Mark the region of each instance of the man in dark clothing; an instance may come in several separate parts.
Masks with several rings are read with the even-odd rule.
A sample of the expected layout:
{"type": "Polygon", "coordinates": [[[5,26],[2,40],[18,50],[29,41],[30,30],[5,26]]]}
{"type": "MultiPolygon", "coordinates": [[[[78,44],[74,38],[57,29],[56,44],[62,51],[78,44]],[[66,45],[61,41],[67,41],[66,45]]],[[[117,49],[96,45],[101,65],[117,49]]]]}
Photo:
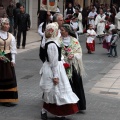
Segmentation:
{"type": "Polygon", "coordinates": [[[47,15],[47,11],[40,10],[37,12],[38,18],[38,27],[43,21],[44,23],[42,27],[42,30],[45,30],[46,24],[47,15]]]}
{"type": "MultiPolygon", "coordinates": [[[[20,12],[20,3],[18,3],[20,2],[16,3],[16,8],[14,8],[13,13],[14,19],[14,23],[16,23],[17,16],[20,12]]],[[[16,39],[16,30],[14,28],[14,35],[16,39]]]]}
{"type": "Polygon", "coordinates": [[[26,13],[25,14],[25,9],[23,5],[20,5],[20,12],[17,16],[17,18],[15,24],[15,29],[18,27],[17,42],[17,48],[19,49],[20,48],[21,38],[21,33],[23,33],[23,39],[22,44],[22,48],[25,49],[26,41],[26,34],[28,29],[29,31],[30,27],[30,15],[26,13]]]}
{"type": "Polygon", "coordinates": [[[68,16],[73,14],[74,12],[75,14],[75,10],[73,6],[72,7],[72,3],[69,3],[67,8],[66,9],[64,13],[64,17],[67,18],[68,16]]]}
{"type": "Polygon", "coordinates": [[[0,18],[8,17],[7,16],[6,11],[3,5],[1,3],[0,6],[0,18]]]}
{"type": "Polygon", "coordinates": [[[89,12],[85,6],[82,11],[82,20],[83,28],[87,29],[87,20],[89,12]]]}
{"type": "Polygon", "coordinates": [[[10,4],[7,8],[7,13],[10,23],[10,27],[9,32],[12,33],[14,22],[14,18],[13,13],[14,7],[15,9],[13,2],[10,2],[10,4]]]}

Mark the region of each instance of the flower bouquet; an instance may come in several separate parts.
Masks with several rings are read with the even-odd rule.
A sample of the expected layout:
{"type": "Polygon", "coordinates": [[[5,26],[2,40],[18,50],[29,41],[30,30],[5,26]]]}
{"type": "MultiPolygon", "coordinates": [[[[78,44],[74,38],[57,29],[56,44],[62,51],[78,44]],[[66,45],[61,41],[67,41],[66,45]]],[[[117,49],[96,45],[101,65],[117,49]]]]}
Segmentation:
{"type": "Polygon", "coordinates": [[[70,77],[71,79],[71,67],[69,63],[63,63],[63,65],[65,69],[66,73],[69,79],[70,77]]]}
{"type": "Polygon", "coordinates": [[[0,59],[6,63],[11,61],[6,57],[5,56],[5,52],[0,50],[0,57],[2,57],[2,59],[0,59]]]}

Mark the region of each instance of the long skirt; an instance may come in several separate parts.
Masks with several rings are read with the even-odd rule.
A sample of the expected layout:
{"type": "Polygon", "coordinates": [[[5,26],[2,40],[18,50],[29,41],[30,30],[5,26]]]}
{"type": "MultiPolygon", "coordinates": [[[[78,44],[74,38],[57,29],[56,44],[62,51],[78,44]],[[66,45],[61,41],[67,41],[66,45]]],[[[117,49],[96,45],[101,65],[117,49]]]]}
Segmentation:
{"type": "Polygon", "coordinates": [[[44,103],[43,108],[44,108],[49,112],[54,115],[61,116],[65,116],[77,113],[79,111],[78,108],[77,103],[79,100],[79,99],[75,93],[73,92],[64,68],[63,63],[62,61],[59,61],[56,69],[58,72],[59,84],[55,85],[54,86],[53,79],[53,74],[51,68],[49,64],[49,62],[45,61],[40,71],[41,76],[40,83],[40,87],[43,92],[43,96],[42,96],[44,103]]]}
{"type": "Polygon", "coordinates": [[[77,104],[73,104],[59,105],[59,106],[55,104],[47,103],[44,102],[43,108],[50,112],[52,114],[58,116],[65,116],[74,114],[78,112],[79,111],[78,108],[77,104]]]}
{"type": "MultiPolygon", "coordinates": [[[[17,102],[18,100],[18,95],[17,88],[16,77],[14,67],[11,66],[11,62],[9,62],[5,63],[4,61],[0,61],[0,102],[17,102]]],[[[6,54],[6,56],[10,61],[11,59],[11,54],[9,53],[10,54],[6,54]]]]}
{"type": "Polygon", "coordinates": [[[72,67],[73,71],[72,75],[72,79],[70,79],[70,83],[73,91],[77,96],[80,100],[78,101],[78,105],[79,111],[82,110],[86,110],[86,100],[84,91],[82,79],[81,75],[77,73],[77,71],[73,65],[72,67]]]}
{"type": "Polygon", "coordinates": [[[105,39],[103,42],[103,48],[107,49],[109,52],[110,47],[110,43],[108,41],[107,43],[105,39]]]}
{"type": "Polygon", "coordinates": [[[95,51],[95,41],[93,39],[93,43],[87,43],[86,41],[86,48],[89,49],[87,50],[91,52],[95,51]]]}

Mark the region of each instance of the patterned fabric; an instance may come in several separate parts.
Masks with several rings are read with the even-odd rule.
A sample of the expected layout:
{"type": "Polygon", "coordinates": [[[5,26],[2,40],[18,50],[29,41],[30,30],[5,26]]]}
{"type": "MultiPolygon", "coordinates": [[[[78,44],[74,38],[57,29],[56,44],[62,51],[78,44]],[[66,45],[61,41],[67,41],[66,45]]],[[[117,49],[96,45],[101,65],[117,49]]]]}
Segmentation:
{"type": "Polygon", "coordinates": [[[72,65],[73,63],[78,73],[82,74],[83,73],[83,69],[82,56],[82,50],[80,45],[77,39],[76,39],[72,37],[69,38],[71,39],[69,45],[67,46],[64,45],[64,42],[61,42],[62,54],[64,57],[64,61],[69,63],[70,65],[71,63],[71,72],[69,72],[68,76],[69,80],[72,76],[72,65]],[[72,60],[68,59],[69,54],[70,55],[73,54],[74,56],[74,58],[72,60]]]}
{"type": "Polygon", "coordinates": [[[9,19],[7,18],[1,18],[0,21],[0,29],[3,25],[4,26],[5,23],[9,23],[9,19]]]}
{"type": "Polygon", "coordinates": [[[58,23],[56,22],[52,23],[51,23],[46,26],[45,35],[47,36],[51,36],[48,38],[53,38],[57,37],[58,33],[58,23]]]}
{"type": "Polygon", "coordinates": [[[56,12],[57,10],[57,0],[41,0],[40,7],[41,10],[48,11],[56,12]]]}

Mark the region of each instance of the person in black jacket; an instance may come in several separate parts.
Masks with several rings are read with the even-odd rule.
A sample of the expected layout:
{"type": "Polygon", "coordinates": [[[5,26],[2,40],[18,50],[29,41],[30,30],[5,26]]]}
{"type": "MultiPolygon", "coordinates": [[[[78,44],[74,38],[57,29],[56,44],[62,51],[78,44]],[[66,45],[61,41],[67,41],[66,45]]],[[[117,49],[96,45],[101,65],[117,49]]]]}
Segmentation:
{"type": "Polygon", "coordinates": [[[26,41],[26,34],[27,32],[30,28],[30,15],[26,13],[25,14],[25,9],[23,5],[20,5],[20,12],[17,16],[16,23],[15,24],[15,28],[16,30],[18,26],[17,42],[17,48],[19,49],[20,48],[21,38],[21,33],[23,33],[23,39],[22,44],[22,48],[25,49],[26,41]]]}
{"type": "MultiPolygon", "coordinates": [[[[16,2],[16,6],[13,11],[14,21],[15,24],[16,22],[17,16],[20,12],[20,5],[22,5],[18,2],[17,4],[16,2]]],[[[16,30],[14,28],[14,36],[16,39],[16,30]]]]}

